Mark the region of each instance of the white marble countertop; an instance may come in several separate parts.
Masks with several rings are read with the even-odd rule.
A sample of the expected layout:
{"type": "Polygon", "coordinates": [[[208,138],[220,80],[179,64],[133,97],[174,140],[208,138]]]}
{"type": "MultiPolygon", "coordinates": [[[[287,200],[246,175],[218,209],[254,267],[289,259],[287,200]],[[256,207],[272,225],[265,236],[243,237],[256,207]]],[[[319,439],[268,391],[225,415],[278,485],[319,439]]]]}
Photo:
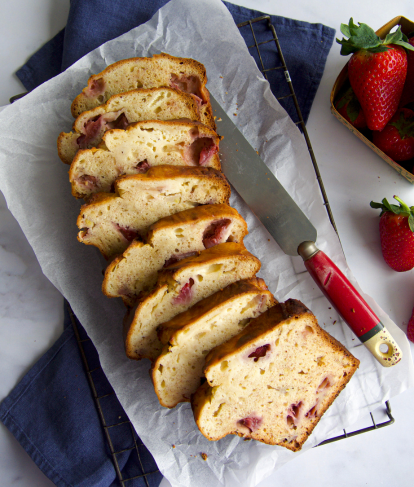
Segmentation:
{"type": "MultiPolygon", "coordinates": [[[[414,271],[399,274],[389,269],[382,259],[378,234],[378,213],[369,208],[369,202],[397,194],[410,205],[414,205],[414,187],[398,174],[333,118],[329,109],[329,96],[334,80],[347,60],[339,55],[340,45],[334,44],[329,55],[324,75],[311,112],[307,127],[332,209],[348,264],[364,291],[371,295],[396,323],[404,329],[414,305],[414,271]]],[[[62,298],[43,275],[34,255],[17,223],[7,209],[4,198],[0,194],[0,401],[4,398],[32,365],[51,345],[62,331],[62,298]]],[[[412,410],[414,393],[412,389],[391,400],[392,411],[396,421],[392,426],[317,448],[299,456],[261,483],[261,487],[279,486],[290,487],[305,483],[310,487],[381,485],[413,486],[412,455],[414,448],[414,424],[412,410]]],[[[55,35],[65,25],[69,9],[69,0],[16,0],[12,2],[2,2],[0,20],[0,70],[2,82],[0,86],[0,106],[7,104],[10,97],[24,90],[14,73],[38,47],[55,35]]],[[[274,0],[240,0],[236,3],[265,12],[311,22],[320,22],[336,29],[340,38],[339,25],[353,17],[354,21],[369,23],[375,30],[399,14],[414,19],[414,11],[410,0],[378,1],[369,0],[328,3],[317,0],[294,0],[290,2],[278,2],[274,0]]],[[[0,486],[45,487],[53,485],[40,471],[4,426],[0,422],[0,486]]],[[[384,420],[383,411],[375,411],[374,416],[379,423],[384,420]]],[[[365,422],[355,425],[355,429],[372,425],[368,416],[365,422]]],[[[169,483],[164,480],[161,486],[166,487],[169,483]]]]}

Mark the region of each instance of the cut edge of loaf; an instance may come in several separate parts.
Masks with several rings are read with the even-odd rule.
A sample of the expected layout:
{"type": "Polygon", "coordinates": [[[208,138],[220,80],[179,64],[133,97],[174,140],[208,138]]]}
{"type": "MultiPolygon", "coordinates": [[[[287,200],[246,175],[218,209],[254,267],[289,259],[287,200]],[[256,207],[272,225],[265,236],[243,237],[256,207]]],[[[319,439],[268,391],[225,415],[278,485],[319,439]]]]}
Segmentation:
{"type": "MultiPolygon", "coordinates": [[[[233,434],[267,443],[283,446],[293,451],[299,451],[325,412],[349,381],[359,365],[359,361],[341,344],[318,325],[315,316],[299,301],[290,299],[284,303],[277,304],[250,323],[240,334],[212,350],[206,357],[205,373],[207,380],[192,397],[192,407],[196,422],[203,435],[210,440],[215,441],[229,434],[233,434]],[[212,421],[207,410],[211,407],[216,407],[216,401],[222,401],[222,394],[219,390],[223,385],[224,377],[220,380],[220,374],[233,366],[232,358],[236,356],[243,357],[242,366],[248,367],[259,361],[255,368],[248,369],[254,374],[259,370],[267,371],[266,381],[271,383],[266,394],[274,394],[272,402],[281,398],[282,391],[287,398],[282,398],[284,406],[276,411],[272,410],[272,417],[281,417],[279,427],[284,429],[282,436],[277,437],[275,432],[270,430],[257,408],[251,407],[249,411],[240,411],[241,418],[226,429],[213,434],[215,426],[208,426],[208,421],[212,421]],[[295,336],[295,326],[304,326],[303,340],[314,339],[328,350],[326,355],[312,358],[313,363],[306,369],[305,365],[301,366],[300,377],[310,380],[308,388],[313,380],[316,391],[316,402],[296,397],[295,387],[283,385],[284,375],[290,373],[277,368],[277,347],[290,347],[284,334],[287,329],[295,336]],[[337,358],[342,360],[344,369],[338,369],[336,378],[325,370],[327,365],[324,360],[328,353],[333,355],[328,360],[337,358]],[[305,429],[296,433],[297,428],[301,427],[301,422],[305,423],[305,429]],[[278,335],[274,346],[272,340],[278,335]],[[308,413],[303,412],[309,408],[308,413]]],[[[297,350],[289,361],[284,354],[282,360],[287,371],[296,365],[292,360],[304,360],[297,350]]],[[[304,380],[295,375],[292,380],[298,391],[304,380]]],[[[225,400],[218,408],[216,417],[227,411],[225,400]]],[[[266,393],[262,392],[260,400],[265,401],[266,393]]],[[[308,346],[303,354],[313,351],[308,346]]],[[[242,378],[245,371],[238,371],[242,378]]],[[[223,421],[223,417],[214,421],[223,421]]]]}
{"type": "Polygon", "coordinates": [[[143,241],[133,240],[123,254],[116,256],[106,268],[102,288],[104,294],[110,298],[121,297],[127,307],[133,306],[138,294],[143,290],[149,289],[155,284],[157,273],[169,264],[187,257],[195,253],[227,241],[242,243],[248,232],[246,222],[235,209],[226,204],[201,205],[161,219],[149,228],[143,241]]]}
{"type": "MultiPolygon", "coordinates": [[[[71,108],[72,115],[76,118],[79,114],[86,110],[103,103],[112,95],[116,92],[121,93],[137,87],[144,87],[138,79],[134,86],[126,86],[113,93],[111,91],[108,97],[105,83],[111,75],[118,73],[122,73],[123,70],[132,72],[136,67],[146,65],[150,66],[163,63],[174,65],[178,74],[187,71],[187,75],[192,76],[198,76],[199,84],[196,88],[194,93],[195,99],[201,100],[204,117],[212,119],[214,123],[208,90],[206,89],[207,77],[205,67],[197,61],[190,58],[178,58],[165,53],[152,55],[152,57],[132,58],[121,60],[108,66],[101,72],[90,76],[87,85],[72,103],[71,108]]],[[[185,92],[191,92],[191,79],[186,80],[185,76],[180,78],[167,67],[168,80],[166,79],[160,83],[160,86],[171,86],[185,92]]]]}
{"type": "Polygon", "coordinates": [[[219,203],[228,203],[231,190],[227,181],[222,173],[211,168],[198,167],[166,166],[157,166],[149,169],[147,173],[129,176],[122,176],[115,181],[115,193],[95,193],[81,209],[77,221],[78,231],[78,241],[90,245],[97,246],[106,259],[124,252],[132,240],[138,236],[142,237],[150,226],[159,219],[177,212],[202,204],[219,203]],[[187,180],[194,183],[194,192],[191,186],[186,185],[188,200],[177,200],[176,189],[183,185],[182,180],[187,180]],[[145,200],[145,211],[136,212],[135,208],[139,198],[127,198],[137,190],[142,200],[148,192],[151,197],[149,201],[145,200]],[[167,193],[172,190],[172,194],[163,197],[153,198],[150,191],[154,189],[167,193]],[[122,210],[116,220],[111,213],[116,212],[117,208],[122,210]],[[143,191],[148,184],[147,193],[143,191]],[[153,215],[157,208],[157,216],[153,215]]]}
{"type": "Polygon", "coordinates": [[[232,282],[249,277],[254,277],[260,269],[260,261],[245,248],[242,243],[227,242],[212,247],[201,252],[196,256],[189,257],[169,266],[159,273],[157,282],[153,289],[142,296],[132,311],[127,313],[124,323],[124,330],[126,354],[129,358],[137,360],[148,358],[153,361],[157,358],[162,347],[156,333],[156,327],[197,302],[232,282]],[[210,283],[211,279],[203,279],[212,273],[220,287],[204,295],[198,296],[195,290],[202,289],[210,283]],[[165,296],[169,299],[174,300],[175,309],[159,306],[165,296]],[[226,274],[221,270],[228,264],[236,260],[238,264],[226,274]],[[154,324],[151,320],[151,314],[157,308],[157,317],[154,324]],[[206,275],[200,274],[201,269],[206,275]]]}
{"type": "MultiPolygon", "coordinates": [[[[147,120],[161,120],[168,121],[187,120],[201,123],[200,109],[193,96],[171,87],[157,87],[159,88],[138,89],[112,95],[106,103],[83,112],[75,119],[71,132],[60,132],[57,143],[59,157],[65,164],[71,164],[78,150],[82,150],[98,146],[105,132],[111,129],[120,128],[125,129],[129,124],[147,120]]],[[[203,123],[215,131],[215,124],[203,123]]]]}
{"type": "Polygon", "coordinates": [[[103,137],[99,148],[79,149],[70,165],[69,178],[72,188],[72,195],[77,198],[86,198],[97,192],[110,192],[115,180],[123,175],[143,174],[151,168],[161,165],[175,165],[185,167],[212,167],[220,172],[221,166],[220,159],[218,154],[220,138],[213,130],[197,122],[181,121],[169,121],[147,120],[130,124],[125,130],[117,129],[108,130],[103,137]],[[169,143],[169,136],[175,142],[169,143]]]}
{"type": "Polygon", "coordinates": [[[160,355],[153,365],[152,370],[152,377],[154,388],[161,405],[172,409],[180,402],[190,402],[191,394],[196,391],[203,376],[203,367],[205,354],[210,350],[240,332],[248,323],[252,319],[277,302],[261,278],[251,278],[237,281],[192,306],[192,307],[159,326],[157,330],[159,339],[164,346],[160,355]]]}

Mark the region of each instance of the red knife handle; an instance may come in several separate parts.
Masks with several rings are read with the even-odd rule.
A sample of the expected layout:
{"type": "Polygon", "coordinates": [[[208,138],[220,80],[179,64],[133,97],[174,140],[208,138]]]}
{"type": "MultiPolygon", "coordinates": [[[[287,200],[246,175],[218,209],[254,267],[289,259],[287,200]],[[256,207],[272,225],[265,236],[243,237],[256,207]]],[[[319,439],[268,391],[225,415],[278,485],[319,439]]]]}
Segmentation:
{"type": "Polygon", "coordinates": [[[386,366],[393,365],[401,360],[402,355],[393,339],[380,320],[346,277],[324,252],[320,251],[313,242],[305,242],[298,247],[299,254],[303,257],[305,266],[308,271],[320,289],[341,316],[352,330],[382,364],[386,366]],[[385,351],[381,351],[380,345],[386,345],[385,351]]]}

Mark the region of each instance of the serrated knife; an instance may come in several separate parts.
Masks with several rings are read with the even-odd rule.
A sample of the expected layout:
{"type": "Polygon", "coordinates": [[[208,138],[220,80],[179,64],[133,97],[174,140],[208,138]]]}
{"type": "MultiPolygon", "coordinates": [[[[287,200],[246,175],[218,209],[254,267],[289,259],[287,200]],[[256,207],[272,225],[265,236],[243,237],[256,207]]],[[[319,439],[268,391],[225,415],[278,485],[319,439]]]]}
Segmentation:
{"type": "Polygon", "coordinates": [[[383,324],[345,276],[326,254],[316,247],[317,231],[308,219],[245,138],[217,101],[211,95],[211,103],[218,126],[218,132],[223,138],[220,143],[220,150],[222,169],[229,181],[286,254],[293,256],[301,255],[306,268],[323,293],[347,324],[378,361],[385,367],[393,366],[401,360],[402,353],[396,342],[383,324]]]}

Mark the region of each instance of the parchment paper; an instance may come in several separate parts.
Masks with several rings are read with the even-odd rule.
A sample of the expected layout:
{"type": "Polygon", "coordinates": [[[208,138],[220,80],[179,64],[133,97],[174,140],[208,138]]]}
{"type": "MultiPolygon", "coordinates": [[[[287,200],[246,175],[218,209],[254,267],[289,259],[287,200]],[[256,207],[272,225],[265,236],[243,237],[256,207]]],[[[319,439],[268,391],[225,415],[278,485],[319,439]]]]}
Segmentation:
{"type": "MultiPolygon", "coordinates": [[[[226,485],[254,486],[278,467],[297,455],[285,449],[229,436],[217,442],[209,442],[199,432],[194,422],[189,404],[183,404],[170,411],[159,405],[148,374],[149,361],[134,362],[126,358],[122,338],[123,305],[117,300],[108,300],[101,291],[103,260],[95,248],[78,243],[76,221],[81,204],[71,196],[66,166],[57,157],[56,140],[61,131],[70,131],[73,120],[70,114],[71,100],[86,86],[88,77],[116,61],[133,56],[146,56],[163,51],[177,56],[192,57],[205,64],[209,79],[208,87],[306,214],[318,230],[318,244],[351,279],[339,242],[326,214],[310,159],[303,137],[274,97],[260,73],[228,11],[219,0],[173,0],[158,12],[149,22],[102,46],[86,56],[62,74],[51,80],[0,113],[0,185],[10,209],[20,224],[35,252],[45,274],[67,299],[98,349],[102,366],[138,434],[153,454],[162,473],[176,486],[199,486],[226,485]],[[207,453],[207,461],[202,460],[200,452],[207,453]]],[[[262,260],[261,275],[279,301],[292,297],[302,300],[314,313],[322,326],[344,344],[361,362],[360,369],[323,418],[306,444],[303,451],[323,440],[334,431],[345,428],[386,400],[413,385],[413,370],[409,346],[404,334],[370,298],[366,297],[399,344],[404,354],[404,360],[394,368],[382,368],[341,321],[305,270],[300,258],[290,258],[284,254],[238,196],[234,192],[231,203],[247,220],[250,233],[245,242],[248,249],[262,260]]]]}

